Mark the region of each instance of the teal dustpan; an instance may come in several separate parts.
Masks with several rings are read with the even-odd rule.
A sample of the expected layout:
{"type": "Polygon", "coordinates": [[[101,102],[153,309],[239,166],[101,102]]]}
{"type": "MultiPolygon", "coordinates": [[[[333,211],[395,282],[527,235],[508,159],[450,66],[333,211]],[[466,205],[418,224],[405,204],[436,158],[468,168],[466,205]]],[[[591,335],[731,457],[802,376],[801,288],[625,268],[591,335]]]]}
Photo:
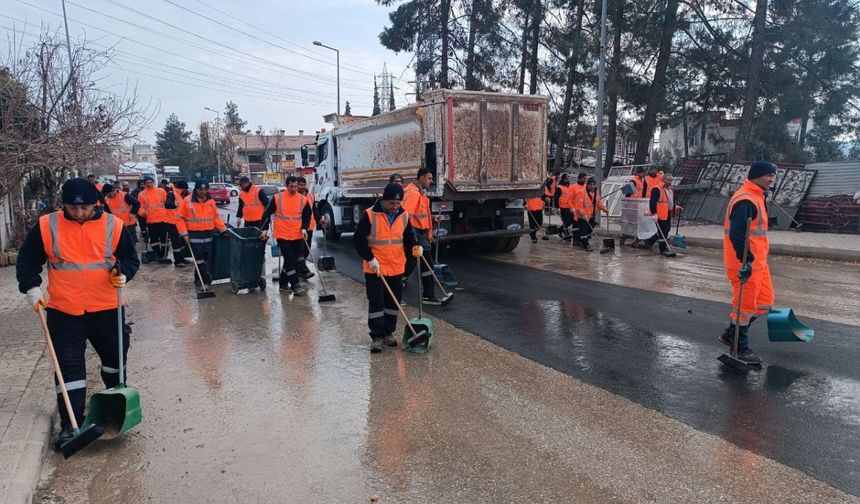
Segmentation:
{"type": "Polygon", "coordinates": [[[770,341],[781,342],[807,342],[811,341],[814,335],[814,330],[806,326],[797,319],[791,308],[775,308],[770,310],[767,316],[768,336],[770,341]]]}
{"type": "Polygon", "coordinates": [[[418,277],[419,281],[417,282],[418,292],[418,297],[419,317],[408,319],[403,333],[402,342],[402,346],[405,351],[412,353],[425,353],[429,348],[431,339],[433,332],[433,326],[432,321],[428,318],[423,317],[423,306],[421,274],[422,271],[421,258],[416,258],[418,277]]]}

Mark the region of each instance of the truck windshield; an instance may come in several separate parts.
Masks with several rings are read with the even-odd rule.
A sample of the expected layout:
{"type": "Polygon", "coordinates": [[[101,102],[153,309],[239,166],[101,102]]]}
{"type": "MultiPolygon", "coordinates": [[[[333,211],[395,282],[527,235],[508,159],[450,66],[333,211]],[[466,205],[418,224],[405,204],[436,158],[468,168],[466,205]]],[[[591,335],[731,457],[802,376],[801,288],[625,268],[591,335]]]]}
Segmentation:
{"type": "Polygon", "coordinates": [[[328,148],[327,140],[317,145],[316,165],[318,165],[324,161],[327,157],[327,146],[328,148]]]}

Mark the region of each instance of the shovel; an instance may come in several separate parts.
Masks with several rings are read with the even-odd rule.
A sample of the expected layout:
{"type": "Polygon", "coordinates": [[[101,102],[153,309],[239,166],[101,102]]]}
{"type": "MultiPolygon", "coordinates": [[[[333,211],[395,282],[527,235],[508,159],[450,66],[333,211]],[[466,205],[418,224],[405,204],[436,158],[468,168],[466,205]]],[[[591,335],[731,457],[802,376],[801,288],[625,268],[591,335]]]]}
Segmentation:
{"type": "Polygon", "coordinates": [[[115,435],[123,433],[140,423],[142,419],[142,412],[138,389],[125,386],[124,363],[124,351],[122,313],[122,288],[117,290],[117,320],[119,363],[119,382],[117,386],[95,394],[91,397],[87,416],[84,422],[84,426],[93,426],[110,432],[115,435]]]}
{"type": "Polygon", "coordinates": [[[687,247],[684,236],[679,234],[679,230],[681,219],[679,212],[676,227],[676,234],[673,236],[672,245],[677,248],[686,249],[687,247]]]}
{"type": "Polygon", "coordinates": [[[192,248],[190,242],[188,242],[188,246],[193,261],[196,274],[201,284],[201,289],[197,293],[196,297],[199,299],[213,298],[217,296],[214,291],[209,290],[209,287],[205,283],[201,273],[192,248]]]}
{"type": "Polygon", "coordinates": [[[814,330],[808,327],[799,321],[794,314],[792,308],[777,308],[769,311],[767,317],[768,337],[770,341],[779,342],[810,342],[814,335],[814,330]]]}
{"type": "MultiPolygon", "coordinates": [[[[324,294],[318,296],[318,302],[332,302],[336,300],[336,296],[333,294],[328,294],[323,282],[322,277],[321,270],[320,273],[317,277],[320,283],[320,286],[324,294]]],[[[315,259],[312,252],[307,240],[303,239],[302,240],[305,245],[308,252],[310,258],[313,263],[317,263],[315,259]]]]}
{"type": "MultiPolygon", "coordinates": [[[[413,327],[409,318],[404,311],[400,303],[397,299],[381,272],[377,272],[377,275],[380,279],[393,302],[397,306],[398,310],[405,321],[411,335],[407,339],[407,333],[404,334],[404,347],[407,345],[413,346],[426,344],[429,348],[429,342],[430,334],[425,327],[419,331],[418,331],[413,327]]],[[[419,284],[420,289],[420,281],[419,284]]]]}
{"type": "Polygon", "coordinates": [[[104,433],[104,429],[96,425],[87,426],[86,424],[80,429],[78,425],[75,417],[53,345],[47,324],[45,310],[43,306],[39,304],[39,315],[41,324],[46,340],[52,363],[59,386],[63,400],[73,431],[73,437],[60,446],[60,450],[66,459],[70,457],[86,446],[93,442],[104,433]]]}
{"type": "MultiPolygon", "coordinates": [[[[742,300],[744,287],[746,280],[741,280],[738,295],[738,301],[736,313],[734,337],[730,354],[723,353],[717,359],[724,364],[729,367],[739,371],[749,371],[753,368],[749,364],[737,358],[738,345],[740,328],[742,300]]],[[[749,232],[752,218],[747,218],[746,235],[742,262],[743,266],[747,263],[749,247],[749,232]]]]}
{"type": "MultiPolygon", "coordinates": [[[[424,353],[429,349],[430,341],[433,331],[431,320],[423,317],[423,308],[422,287],[421,282],[416,282],[418,297],[419,316],[408,321],[412,334],[408,334],[405,327],[403,338],[403,349],[408,352],[415,353],[424,353]],[[420,332],[415,333],[416,329],[420,332]]],[[[421,260],[416,258],[419,279],[421,275],[421,260]]],[[[421,259],[426,260],[422,254],[421,259]]]]}
{"type": "MultiPolygon", "coordinates": [[[[440,302],[440,306],[444,307],[448,305],[452,300],[454,296],[454,292],[447,292],[439,279],[434,272],[433,268],[430,268],[430,265],[426,258],[422,254],[420,258],[424,262],[443,294],[443,296],[440,302]]],[[[420,277],[420,267],[419,269],[419,279],[420,277]]]]}

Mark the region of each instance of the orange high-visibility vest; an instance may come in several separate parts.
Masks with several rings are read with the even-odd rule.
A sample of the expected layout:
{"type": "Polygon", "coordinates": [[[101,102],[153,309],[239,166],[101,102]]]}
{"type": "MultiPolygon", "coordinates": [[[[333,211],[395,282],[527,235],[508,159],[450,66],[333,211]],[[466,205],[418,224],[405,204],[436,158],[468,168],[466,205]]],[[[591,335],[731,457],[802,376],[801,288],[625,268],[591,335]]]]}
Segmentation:
{"type": "Polygon", "coordinates": [[[415,182],[408,184],[404,191],[403,209],[409,214],[409,219],[413,228],[431,231],[432,237],[432,225],[430,201],[428,198],[415,182]]]}
{"type": "Polygon", "coordinates": [[[594,202],[596,199],[596,208],[606,212],[607,208],[600,197],[599,192],[600,191],[596,191],[596,197],[593,198],[586,190],[586,194],[583,203],[583,210],[585,214],[586,219],[590,219],[594,217],[595,211],[595,206],[594,202]]]}
{"type": "Polygon", "coordinates": [[[767,235],[768,225],[768,218],[764,191],[747,179],[743,184],[733,195],[728,205],[724,220],[723,255],[724,265],[728,271],[736,271],[741,268],[741,264],[736,255],[730,240],[730,216],[735,204],[746,199],[756,205],[757,215],[751,222],[749,237],[749,249],[754,258],[754,269],[766,265],[769,251],[769,243],[767,235]]]}
{"type": "Polygon", "coordinates": [[[260,188],[252,184],[248,191],[240,190],[239,193],[239,197],[243,204],[243,218],[247,221],[258,221],[262,220],[265,208],[259,197],[260,188]]]}
{"type": "Polygon", "coordinates": [[[529,211],[537,212],[543,210],[543,203],[544,205],[543,199],[539,197],[529,198],[526,201],[526,206],[529,211]]]}
{"type": "MultiPolygon", "coordinates": [[[[406,261],[403,238],[409,218],[408,212],[404,212],[394,220],[393,224],[389,224],[388,216],[383,212],[375,212],[370,208],[366,210],[371,226],[368,242],[370,248],[380,265],[380,271],[383,276],[394,276],[404,274],[406,261]]],[[[367,261],[363,261],[363,272],[371,274],[375,274],[367,261]]]]}
{"type": "Polygon", "coordinates": [[[653,176],[647,175],[644,182],[646,198],[650,198],[651,190],[655,187],[662,186],[662,177],[659,175],[653,176]]]}
{"type": "Polygon", "coordinates": [[[585,204],[585,200],[587,196],[586,184],[581,185],[577,183],[570,186],[572,195],[571,200],[572,205],[571,208],[580,212],[574,212],[574,217],[577,221],[579,219],[580,213],[583,209],[585,204]]]}
{"type": "Polygon", "coordinates": [[[308,200],[300,193],[290,194],[287,190],[275,195],[276,212],[273,214],[274,224],[274,235],[276,239],[289,240],[297,240],[303,238],[301,233],[302,225],[302,212],[308,200]]]}
{"type": "Polygon", "coordinates": [[[139,211],[139,215],[143,216],[148,224],[155,223],[168,222],[168,212],[165,208],[165,204],[167,197],[166,190],[155,187],[142,189],[138,195],[138,199],[141,205],[139,211]]]}
{"type": "Polygon", "coordinates": [[[658,220],[669,220],[670,217],[669,200],[667,192],[667,187],[661,184],[658,189],[659,189],[659,196],[657,204],[657,214],[658,220]]]}
{"type": "Polygon", "coordinates": [[[177,228],[181,235],[187,234],[188,231],[211,231],[216,229],[220,232],[226,231],[226,227],[221,218],[214,200],[210,198],[203,202],[197,201],[193,201],[191,195],[182,200],[179,207],[178,218],[176,222],[177,228]]]}
{"type": "Polygon", "coordinates": [[[117,308],[117,292],[110,283],[110,271],[116,262],[114,254],[123,231],[123,221],[108,213],[103,213],[100,218],[82,223],[66,219],[61,210],[40,217],[39,223],[44,249],[47,256],[49,307],[70,315],[78,315],[117,308]]]}
{"type": "Polygon", "coordinates": [[[125,226],[131,226],[137,224],[137,220],[135,216],[131,214],[131,206],[126,201],[126,193],[122,191],[117,190],[116,195],[112,198],[105,196],[105,200],[112,214],[122,220],[125,226]]]}
{"type": "Polygon", "coordinates": [[[309,226],[309,231],[313,231],[315,228],[316,222],[315,218],[313,214],[313,210],[315,205],[315,200],[312,194],[308,191],[305,196],[308,204],[311,208],[311,214],[309,226]]]}
{"type": "Polygon", "coordinates": [[[635,192],[629,197],[641,198],[646,196],[645,190],[646,192],[645,182],[639,176],[634,176],[631,180],[635,187],[635,192]]]}
{"type": "Polygon", "coordinates": [[[572,209],[574,196],[573,191],[573,187],[569,185],[559,185],[558,187],[561,192],[558,205],[560,209],[572,209]]]}

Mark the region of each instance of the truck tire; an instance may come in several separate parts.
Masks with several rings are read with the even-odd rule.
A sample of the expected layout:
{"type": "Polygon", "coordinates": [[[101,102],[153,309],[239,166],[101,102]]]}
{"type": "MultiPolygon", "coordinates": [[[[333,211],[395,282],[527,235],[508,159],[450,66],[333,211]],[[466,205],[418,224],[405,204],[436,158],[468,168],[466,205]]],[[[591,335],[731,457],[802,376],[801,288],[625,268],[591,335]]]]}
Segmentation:
{"type": "Polygon", "coordinates": [[[520,238],[519,236],[511,238],[509,237],[500,237],[480,238],[475,240],[476,247],[480,253],[507,253],[513,251],[518,246],[520,238]]]}
{"type": "Polygon", "coordinates": [[[341,234],[337,229],[334,223],[335,222],[331,206],[327,203],[323,203],[322,208],[320,212],[320,217],[326,217],[330,225],[324,231],[326,239],[337,240],[340,238],[341,234]]]}
{"type": "Polygon", "coordinates": [[[513,251],[518,245],[521,237],[517,236],[518,237],[513,237],[508,239],[507,243],[501,251],[503,253],[508,253],[513,251]]]}

